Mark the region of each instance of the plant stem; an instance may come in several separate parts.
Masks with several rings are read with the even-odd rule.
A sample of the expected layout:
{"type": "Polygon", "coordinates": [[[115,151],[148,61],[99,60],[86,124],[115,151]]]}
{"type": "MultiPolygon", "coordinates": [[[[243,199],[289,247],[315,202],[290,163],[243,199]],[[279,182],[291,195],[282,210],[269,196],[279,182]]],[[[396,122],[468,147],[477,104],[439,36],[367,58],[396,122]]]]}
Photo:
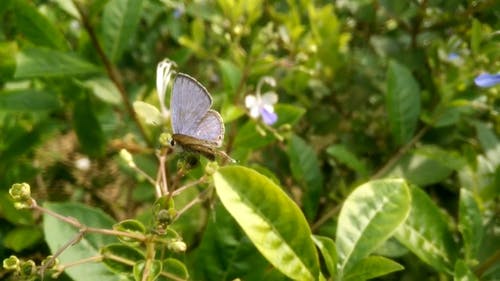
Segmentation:
{"type": "Polygon", "coordinates": [[[142,137],[149,147],[152,147],[153,145],[151,141],[148,137],[136,114],[131,102],[127,94],[120,75],[110,60],[105,53],[90,22],[87,14],[84,8],[77,0],[73,0],[73,2],[78,11],[81,18],[82,23],[89,36],[91,40],[92,44],[96,50],[98,55],[102,62],[110,79],[117,88],[121,96],[123,102],[128,113],[137,127],[142,137]]]}
{"type": "Polygon", "coordinates": [[[398,152],[380,169],[371,177],[371,180],[377,179],[381,177],[391,169],[394,165],[396,163],[417,143],[430,128],[428,125],[422,128],[411,140],[398,150],[398,152]]]}

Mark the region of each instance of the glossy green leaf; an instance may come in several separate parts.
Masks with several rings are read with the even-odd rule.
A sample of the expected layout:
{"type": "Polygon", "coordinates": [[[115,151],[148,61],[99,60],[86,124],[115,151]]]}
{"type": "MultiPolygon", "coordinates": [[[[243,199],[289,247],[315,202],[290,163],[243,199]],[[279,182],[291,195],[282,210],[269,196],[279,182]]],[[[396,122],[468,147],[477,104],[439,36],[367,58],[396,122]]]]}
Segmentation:
{"type": "Polygon", "coordinates": [[[323,177],[320,168],[318,159],[312,147],[307,144],[304,140],[294,134],[289,141],[287,149],[287,152],[289,159],[290,166],[294,179],[301,185],[303,193],[302,202],[305,215],[310,220],[314,219],[318,210],[319,200],[323,187],[323,177]]]}
{"type": "MultiPolygon", "coordinates": [[[[129,219],[121,221],[113,226],[113,229],[119,231],[131,233],[145,234],[146,233],[146,229],[145,227],[140,221],[132,219],[129,219]]],[[[137,244],[141,241],[139,241],[133,238],[126,236],[118,236],[119,240],[125,243],[137,244]]]]}
{"type": "Polygon", "coordinates": [[[19,90],[5,91],[0,92],[0,111],[39,111],[52,110],[58,108],[59,104],[58,100],[54,94],[44,91],[40,91],[32,89],[27,89],[23,90],[19,90]]]}
{"type": "Polygon", "coordinates": [[[329,146],[326,150],[327,153],[335,158],[335,160],[347,166],[356,172],[360,176],[365,178],[368,174],[368,170],[366,166],[355,154],[348,150],[347,146],[340,144],[334,145],[329,146]]]}
{"type": "MultiPolygon", "coordinates": [[[[99,209],[93,208],[77,203],[47,203],[43,206],[64,216],[76,219],[87,226],[91,227],[111,229],[114,223],[113,219],[99,209]]],[[[85,234],[79,242],[66,249],[58,258],[62,264],[69,263],[92,257],[99,255],[100,248],[111,243],[117,242],[116,238],[112,236],[99,234],[85,234]]],[[[43,227],[46,241],[52,253],[54,253],[61,247],[76,237],[79,231],[78,229],[64,222],[44,213],[43,222],[43,227]]],[[[70,267],[64,271],[75,281],[97,280],[108,281],[117,281],[117,276],[109,271],[102,263],[85,263],[78,266],[70,267]]]]}
{"type": "Polygon", "coordinates": [[[386,108],[388,113],[389,123],[393,137],[397,144],[403,144],[409,141],[413,135],[416,128],[420,112],[420,90],[417,82],[408,68],[394,61],[390,61],[387,73],[387,91],[385,96],[386,102],[386,108]]]}
{"type": "Polygon", "coordinates": [[[487,126],[487,125],[483,123],[477,122],[475,125],[477,133],[477,136],[486,155],[486,158],[495,166],[500,165],[500,140],[497,138],[498,134],[495,134],[492,129],[487,126]]]}
{"type": "Polygon", "coordinates": [[[356,188],[349,196],[346,200],[342,208],[339,216],[336,237],[337,252],[339,257],[340,272],[347,272],[354,266],[383,244],[394,232],[399,225],[405,220],[409,212],[411,199],[409,190],[407,185],[402,179],[387,179],[371,181],[356,188]]]}
{"type": "Polygon", "coordinates": [[[191,269],[193,280],[218,281],[230,281],[236,278],[242,278],[247,281],[246,275],[251,274],[262,275],[269,270],[269,264],[242,231],[233,218],[221,204],[217,204],[214,210],[208,220],[208,224],[204,233],[203,238],[196,252],[193,262],[193,264],[202,264],[205,266],[191,269]]]}
{"type": "Polygon", "coordinates": [[[77,101],[74,106],[73,113],[73,125],[82,150],[89,155],[95,157],[102,155],[105,149],[105,138],[100,124],[94,112],[89,98],[84,98],[77,101]]]}
{"type": "Polygon", "coordinates": [[[61,31],[50,21],[43,15],[38,10],[33,4],[26,1],[16,0],[13,5],[17,27],[20,33],[24,34],[24,37],[36,45],[48,47],[63,50],[67,49],[67,43],[61,31]]]}
{"type": "Polygon", "coordinates": [[[334,242],[331,238],[317,235],[313,235],[313,240],[320,251],[330,276],[336,276],[337,268],[336,269],[337,263],[337,252],[336,247],[334,242]]]}
{"type": "Polygon", "coordinates": [[[53,50],[40,48],[32,48],[23,50],[16,55],[16,60],[17,66],[15,74],[15,78],[23,79],[27,78],[44,77],[59,77],[90,74],[101,72],[99,68],[75,54],[53,50]]]}
{"type": "Polygon", "coordinates": [[[168,258],[162,261],[162,272],[160,276],[159,276],[157,280],[160,281],[172,281],[185,280],[189,280],[189,275],[186,266],[180,261],[176,259],[172,258],[168,258]]]}
{"type": "Polygon", "coordinates": [[[476,259],[483,236],[483,226],[481,212],[472,192],[464,188],[460,189],[459,212],[459,223],[458,228],[462,235],[465,251],[466,260],[469,261],[476,259]]]}
{"type": "Polygon", "coordinates": [[[82,86],[90,90],[96,97],[105,102],[115,105],[121,104],[122,102],[121,96],[116,86],[112,81],[107,78],[93,78],[95,79],[84,80],[86,81],[79,82],[82,86]]]}
{"type": "Polygon", "coordinates": [[[357,281],[370,279],[382,276],[396,271],[400,271],[404,269],[404,267],[398,263],[390,259],[380,256],[370,256],[365,258],[355,265],[352,269],[347,272],[342,280],[347,281],[357,281]]]}
{"type": "Polygon", "coordinates": [[[105,5],[103,13],[102,28],[103,40],[102,40],[105,52],[110,59],[115,62],[119,60],[130,42],[136,31],[139,21],[142,9],[142,0],[111,0],[105,5]]]}
{"type": "Polygon", "coordinates": [[[129,273],[132,271],[132,267],[130,264],[136,263],[145,259],[144,253],[133,247],[122,244],[115,243],[107,245],[100,250],[100,253],[103,257],[102,261],[110,270],[118,274],[123,273],[129,273]]]}
{"type": "Polygon", "coordinates": [[[316,280],[319,275],[319,261],[311,236],[311,231],[303,215],[298,207],[279,187],[266,177],[250,169],[239,166],[227,166],[220,169],[213,176],[215,187],[219,197],[225,207],[238,223],[263,256],[278,269],[290,278],[298,280],[316,280]]]}
{"type": "Polygon", "coordinates": [[[454,272],[454,281],[478,281],[479,279],[474,274],[472,271],[463,260],[458,260],[455,265],[454,272]]]}
{"type": "Polygon", "coordinates": [[[34,246],[42,241],[43,236],[42,232],[40,228],[35,226],[18,226],[7,233],[3,239],[3,245],[7,248],[14,250],[16,253],[34,246]]]}
{"type": "Polygon", "coordinates": [[[411,188],[412,200],[411,212],[407,220],[398,229],[395,234],[395,237],[422,260],[437,270],[443,272],[447,272],[451,274],[455,258],[456,258],[458,248],[449,229],[450,222],[443,215],[438,207],[421,188],[411,188]]]}
{"type": "Polygon", "coordinates": [[[7,221],[15,225],[25,225],[29,226],[34,224],[33,211],[26,209],[22,209],[20,210],[15,208],[14,204],[8,192],[2,192],[0,195],[0,213],[2,214],[2,218],[7,221]]]}

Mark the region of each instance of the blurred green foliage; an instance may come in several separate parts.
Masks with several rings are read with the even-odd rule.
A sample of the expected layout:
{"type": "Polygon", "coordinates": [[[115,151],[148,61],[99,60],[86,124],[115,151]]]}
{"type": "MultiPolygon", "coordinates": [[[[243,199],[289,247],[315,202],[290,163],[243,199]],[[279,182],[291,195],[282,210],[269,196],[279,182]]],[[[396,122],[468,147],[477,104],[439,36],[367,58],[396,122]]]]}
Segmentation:
{"type": "MultiPolygon", "coordinates": [[[[373,179],[400,177],[409,182],[412,200],[407,222],[376,252],[396,261],[405,268],[380,280],[496,280],[500,277],[499,248],[500,140],[500,87],[478,88],[473,79],[482,72],[500,72],[500,1],[430,0],[247,1],[227,0],[197,1],[153,0],[1,0],[0,11],[0,258],[16,255],[39,262],[57,248],[55,226],[42,228],[40,214],[16,210],[6,193],[14,182],[29,182],[37,202],[77,201],[101,210],[117,221],[133,217],[147,225],[150,221],[155,189],[120,160],[117,152],[124,147],[134,154],[135,164],[155,179],[158,166],[154,151],[159,147],[158,136],[170,126],[154,126],[140,118],[148,114],[147,103],[160,108],[155,88],[156,64],[167,57],[177,64],[177,71],[192,75],[208,89],[227,124],[223,149],[241,165],[253,168],[280,186],[302,210],[314,234],[334,239],[341,205],[356,186],[373,179]],[[263,86],[263,92],[275,91],[280,98],[275,108],[279,120],[271,127],[248,116],[244,97],[255,93],[263,76],[275,79],[277,87],[263,86]],[[421,227],[422,245],[408,233],[421,227]],[[134,111],[133,102],[144,101],[143,113],[134,111]],[[427,251],[428,241],[434,242],[436,256],[427,251]]],[[[211,199],[188,210],[173,226],[188,245],[187,253],[165,261],[184,275],[185,263],[191,280],[288,280],[265,260],[229,214],[212,193],[211,199]]],[[[203,164],[186,172],[184,158],[174,157],[167,161],[173,187],[202,177],[203,164]]],[[[379,275],[346,276],[346,280],[364,280],[402,269],[391,260],[379,256],[362,259],[354,268],[379,267],[379,275]]],[[[330,241],[320,237],[324,277],[334,276],[335,257],[327,257],[330,241]]],[[[176,199],[176,206],[184,206],[206,186],[190,188],[176,199]]],[[[9,272],[0,269],[0,278],[8,278],[9,272]]],[[[96,242],[91,252],[99,251],[96,242]]]]}

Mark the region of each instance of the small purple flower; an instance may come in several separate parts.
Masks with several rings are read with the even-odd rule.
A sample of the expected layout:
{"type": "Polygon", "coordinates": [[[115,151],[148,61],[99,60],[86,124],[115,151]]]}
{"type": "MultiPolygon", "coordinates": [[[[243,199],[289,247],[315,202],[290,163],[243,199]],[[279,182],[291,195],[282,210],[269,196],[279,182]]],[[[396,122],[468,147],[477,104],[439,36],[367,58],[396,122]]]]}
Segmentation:
{"type": "Polygon", "coordinates": [[[263,77],[259,82],[257,88],[256,95],[249,95],[245,97],[245,105],[250,111],[250,116],[256,119],[260,116],[265,124],[270,125],[274,124],[277,121],[278,117],[274,110],[274,104],[278,102],[278,97],[276,93],[271,91],[260,95],[262,84],[266,83],[274,87],[275,85],[275,80],[270,77],[263,77]]]}
{"type": "Polygon", "coordinates": [[[448,55],[448,60],[452,61],[460,59],[460,56],[456,53],[453,52],[448,55]]]}
{"type": "Polygon", "coordinates": [[[484,88],[493,86],[500,83],[500,74],[496,74],[482,73],[474,79],[475,84],[480,87],[484,88]]]}

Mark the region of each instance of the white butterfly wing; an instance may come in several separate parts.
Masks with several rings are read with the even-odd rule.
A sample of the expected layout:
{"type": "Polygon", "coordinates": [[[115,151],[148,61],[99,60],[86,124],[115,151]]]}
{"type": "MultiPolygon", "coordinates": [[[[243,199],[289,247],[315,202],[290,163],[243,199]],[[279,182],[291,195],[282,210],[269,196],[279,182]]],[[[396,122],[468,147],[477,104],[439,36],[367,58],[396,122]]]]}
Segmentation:
{"type": "Polygon", "coordinates": [[[171,117],[172,129],[174,134],[182,134],[197,137],[194,135],[200,123],[211,107],[212,99],[206,89],[198,82],[193,78],[185,74],[179,73],[175,79],[172,92],[170,108],[171,112],[171,117]]]}

